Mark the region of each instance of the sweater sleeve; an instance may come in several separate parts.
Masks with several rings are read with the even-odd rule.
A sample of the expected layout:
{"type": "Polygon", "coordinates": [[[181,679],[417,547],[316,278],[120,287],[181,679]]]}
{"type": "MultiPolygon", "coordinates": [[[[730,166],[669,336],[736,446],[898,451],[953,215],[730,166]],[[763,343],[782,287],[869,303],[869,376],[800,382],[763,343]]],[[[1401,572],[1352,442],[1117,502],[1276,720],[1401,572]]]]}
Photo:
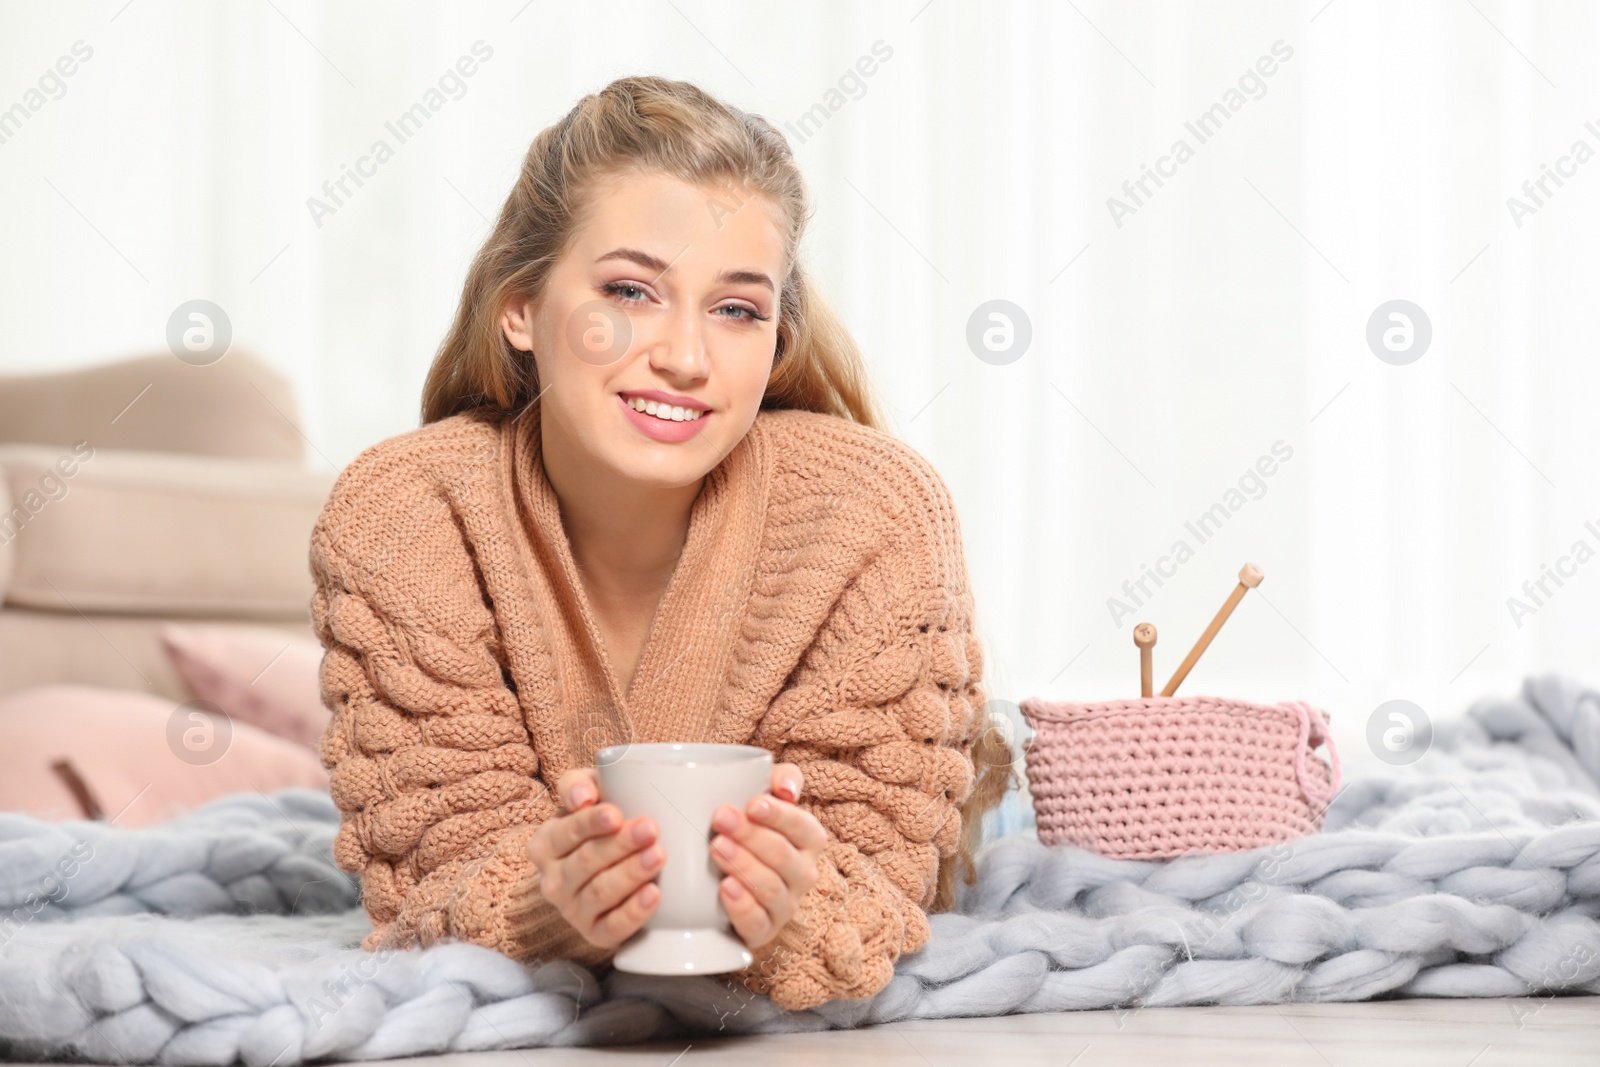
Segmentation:
{"type": "Polygon", "coordinates": [[[322,700],[332,713],[319,747],[342,822],[332,849],[338,867],[361,875],[364,905],[375,927],[363,944],[366,949],[405,948],[453,938],[490,946],[515,959],[567,958],[594,965],[611,954],[590,944],[542,897],[526,845],[532,830],[557,811],[504,665],[498,629],[469,546],[441,498],[411,507],[404,521],[388,521],[349,501],[329,502],[312,533],[313,626],[325,649],[320,675],[322,700]]]}
{"type": "Polygon", "coordinates": [[[801,800],[829,833],[816,885],[802,900],[797,914],[738,977],[747,987],[790,1009],[808,1008],[831,999],[871,997],[889,983],[898,956],[922,948],[930,935],[925,909],[933,902],[940,860],[959,848],[962,804],[973,786],[972,751],[981,729],[983,663],[956,516],[946,488],[930,466],[921,466],[920,487],[895,522],[902,535],[844,589],[787,689],[774,700],[757,731],[757,741],[802,768],[805,776],[801,800]]]}

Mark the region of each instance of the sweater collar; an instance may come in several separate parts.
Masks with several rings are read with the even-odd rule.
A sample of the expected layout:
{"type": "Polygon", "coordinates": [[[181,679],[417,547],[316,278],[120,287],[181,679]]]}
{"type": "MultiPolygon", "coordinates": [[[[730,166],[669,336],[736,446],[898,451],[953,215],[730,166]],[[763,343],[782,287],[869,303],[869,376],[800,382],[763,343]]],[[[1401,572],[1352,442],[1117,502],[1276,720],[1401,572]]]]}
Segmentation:
{"type": "MultiPolygon", "coordinates": [[[[564,635],[549,635],[551,648],[571,648],[581,662],[558,666],[568,710],[600,701],[608,706],[593,742],[709,741],[749,596],[764,528],[773,457],[761,413],[737,445],[708,474],[691,507],[685,545],[654,616],[628,693],[622,692],[562,523],[558,498],[542,464],[541,405],[535,404],[507,426],[521,530],[529,539],[528,557],[541,572],[557,610],[545,623],[566,628],[564,635]]],[[[580,763],[592,760],[592,752],[574,751],[569,756],[580,763]]]]}

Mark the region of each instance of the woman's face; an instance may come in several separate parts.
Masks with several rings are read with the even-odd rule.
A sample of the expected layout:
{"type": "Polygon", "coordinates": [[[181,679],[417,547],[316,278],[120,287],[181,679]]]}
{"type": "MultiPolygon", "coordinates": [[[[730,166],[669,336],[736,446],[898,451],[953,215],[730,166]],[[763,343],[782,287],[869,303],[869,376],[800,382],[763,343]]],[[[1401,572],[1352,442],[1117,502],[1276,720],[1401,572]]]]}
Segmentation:
{"type": "Polygon", "coordinates": [[[614,177],[597,188],[582,227],[551,272],[539,302],[506,309],[505,334],[517,348],[533,351],[539,376],[544,435],[560,434],[557,447],[574,450],[640,484],[674,488],[698,481],[737,445],[754,421],[772,369],[777,337],[779,292],[784,276],[784,241],[780,217],[769,199],[727,187],[699,187],[660,173],[614,177]]]}

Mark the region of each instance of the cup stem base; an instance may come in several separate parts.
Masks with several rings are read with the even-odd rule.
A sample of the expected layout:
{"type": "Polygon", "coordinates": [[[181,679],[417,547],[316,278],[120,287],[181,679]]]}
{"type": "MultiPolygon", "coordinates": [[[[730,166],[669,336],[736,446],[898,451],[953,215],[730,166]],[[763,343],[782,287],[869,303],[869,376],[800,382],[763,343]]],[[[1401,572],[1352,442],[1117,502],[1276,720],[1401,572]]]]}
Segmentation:
{"type": "Polygon", "coordinates": [[[692,975],[722,973],[743,969],[754,962],[751,953],[735,935],[719,929],[644,929],[623,944],[614,957],[613,964],[618,971],[650,975],[692,975]]]}

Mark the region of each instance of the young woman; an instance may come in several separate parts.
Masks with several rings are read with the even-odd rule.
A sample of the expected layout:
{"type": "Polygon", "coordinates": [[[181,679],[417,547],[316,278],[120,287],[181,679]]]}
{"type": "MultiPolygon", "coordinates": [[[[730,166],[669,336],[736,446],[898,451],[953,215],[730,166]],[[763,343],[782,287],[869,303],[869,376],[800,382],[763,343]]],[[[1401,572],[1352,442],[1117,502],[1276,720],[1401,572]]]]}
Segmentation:
{"type": "Polygon", "coordinates": [[[663,855],[651,817],[627,821],[598,795],[595,752],[619,742],[708,741],[762,745],[775,754],[771,796],[718,811],[713,844],[723,906],[756,962],[737,978],[787,1008],[876,993],[891,979],[894,961],[927,941],[926,911],[950,906],[958,866],[969,880],[981,815],[1006,789],[1012,753],[983,720],[982,659],[956,511],[936,469],[880,425],[853,340],[824,305],[796,259],[809,203],[788,144],[769,124],[679,82],[641,76],[612,82],[535,139],[492,233],[472,264],[454,324],[425,382],[421,427],[369,447],[342,472],[312,533],[313,620],[324,645],[323,698],[334,714],[320,746],[343,821],[334,850],[341,867],[361,874],[373,949],[469,939],[523,960],[563,957],[598,966],[655,911],[663,855]]]}

